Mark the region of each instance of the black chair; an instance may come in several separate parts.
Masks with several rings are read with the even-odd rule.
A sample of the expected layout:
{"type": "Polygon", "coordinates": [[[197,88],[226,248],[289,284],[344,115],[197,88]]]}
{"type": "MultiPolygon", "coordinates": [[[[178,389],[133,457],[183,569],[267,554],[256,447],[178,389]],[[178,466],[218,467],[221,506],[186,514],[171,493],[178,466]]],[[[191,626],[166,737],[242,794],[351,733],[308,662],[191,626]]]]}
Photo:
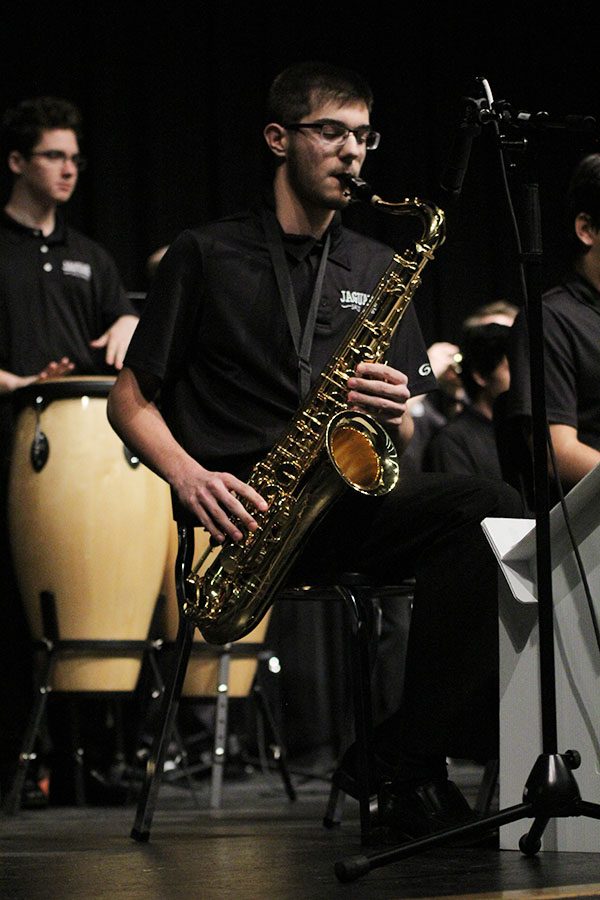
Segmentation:
{"type": "MultiPolygon", "coordinates": [[[[223,779],[228,752],[230,705],[231,700],[250,698],[255,702],[258,725],[266,740],[268,750],[280,769],[286,791],[293,800],[294,791],[287,774],[285,754],[271,710],[267,691],[263,692],[262,677],[266,663],[270,672],[277,672],[278,667],[274,651],[265,645],[270,610],[256,628],[241,640],[222,646],[209,645],[193,628],[193,639],[180,697],[192,707],[192,717],[199,706],[214,706],[212,750],[210,768],[210,807],[215,810],[221,807],[223,799],[223,779]]],[[[180,625],[182,594],[187,568],[183,572],[177,562],[183,532],[174,525],[167,562],[167,574],[162,585],[166,600],[163,628],[165,638],[164,655],[166,666],[169,660],[176,660],[180,649],[177,640],[180,625]]],[[[181,742],[184,752],[169,760],[169,781],[207,769],[207,753],[194,754],[194,745],[198,745],[198,735],[183,735],[181,742]]],[[[209,541],[208,533],[199,529],[188,531],[185,539],[190,542],[193,554],[201,556],[209,541]]],[[[152,725],[146,724],[146,734],[152,733],[152,725]]]]}
{"type": "MultiPolygon", "coordinates": [[[[283,590],[277,598],[304,602],[316,600],[343,602],[347,613],[355,731],[358,750],[360,794],[359,798],[361,841],[368,842],[371,821],[368,774],[370,768],[372,720],[371,697],[371,667],[370,644],[377,625],[378,607],[376,599],[382,588],[375,588],[361,575],[349,573],[332,585],[304,585],[283,590]]],[[[194,624],[187,619],[182,611],[185,594],[185,580],[192,567],[194,552],[193,528],[178,525],[178,551],[176,563],[176,584],[179,612],[179,623],[172,668],[166,681],[158,723],[131,834],[132,838],[140,842],[148,841],[162,776],[166,753],[175,722],[188,662],[193,651],[194,624]]],[[[231,658],[237,652],[245,653],[256,652],[260,649],[247,644],[235,643],[211,649],[225,658],[231,658]]],[[[280,753],[278,762],[289,800],[296,798],[287,771],[285,753],[280,753]]]]}
{"type": "MultiPolygon", "coordinates": [[[[358,796],[361,844],[369,844],[372,829],[373,813],[369,779],[372,763],[373,708],[372,703],[373,649],[381,631],[382,603],[398,610],[392,618],[392,628],[400,624],[401,639],[406,646],[415,582],[412,578],[393,586],[379,584],[359,573],[345,573],[332,584],[301,585],[286,588],[278,594],[276,602],[293,601],[343,602],[345,611],[348,657],[353,709],[353,728],[357,751],[358,796]]],[[[220,682],[225,683],[227,666],[236,654],[270,653],[261,645],[235,643],[217,647],[193,642],[195,627],[182,612],[185,595],[185,578],[192,568],[194,552],[194,528],[178,525],[178,552],[175,566],[179,621],[172,668],[166,683],[151,753],[131,835],[138,842],[148,842],[160,786],[168,744],[176,721],[178,707],[190,655],[195,651],[217,654],[224,666],[220,682]]],[[[476,812],[487,812],[493,796],[497,775],[497,760],[491,760],[486,767],[476,805],[476,812]]],[[[281,752],[276,758],[288,797],[294,801],[296,794],[290,779],[284,751],[267,706],[266,721],[281,752]]],[[[333,784],[323,822],[326,827],[340,825],[344,799],[343,793],[333,784]]],[[[215,736],[214,765],[218,766],[218,788],[220,792],[225,752],[226,716],[217,711],[217,725],[225,726],[215,736]]],[[[400,691],[404,658],[400,658],[398,673],[400,691]]],[[[222,691],[221,700],[226,699],[226,691],[222,691]]]]}

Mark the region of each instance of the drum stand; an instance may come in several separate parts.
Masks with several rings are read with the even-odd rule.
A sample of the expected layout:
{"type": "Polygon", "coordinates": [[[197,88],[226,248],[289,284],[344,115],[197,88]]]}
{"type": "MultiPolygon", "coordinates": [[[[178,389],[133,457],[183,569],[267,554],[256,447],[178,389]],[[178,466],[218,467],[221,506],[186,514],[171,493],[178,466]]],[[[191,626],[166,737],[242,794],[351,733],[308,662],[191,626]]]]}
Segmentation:
{"type": "MultiPolygon", "coordinates": [[[[150,637],[155,633],[155,623],[160,604],[157,605],[147,640],[62,640],[59,634],[54,595],[49,592],[42,592],[40,596],[41,611],[44,637],[35,643],[36,648],[46,651],[37,683],[36,695],[24,736],[17,764],[17,769],[4,803],[4,811],[10,815],[16,814],[20,807],[22,793],[30,763],[36,759],[35,744],[39,736],[49,694],[52,690],[51,683],[53,671],[58,660],[63,656],[86,653],[100,656],[130,656],[134,653],[147,653],[158,692],[162,693],[164,688],[156,660],[156,651],[162,647],[162,640],[150,637]]],[[[75,768],[75,791],[77,806],[85,803],[81,765],[75,768]]]]}
{"type": "MultiPolygon", "coordinates": [[[[582,799],[572,771],[580,766],[581,758],[575,749],[558,754],[552,568],[549,513],[549,491],[547,461],[549,434],[546,414],[541,270],[542,248],[538,179],[535,169],[537,145],[534,123],[532,133],[517,149],[528,150],[525,195],[529,247],[524,251],[519,247],[526,277],[527,317],[529,337],[536,522],[536,549],[542,732],[542,753],[534,763],[524,787],[523,802],[469,824],[450,829],[379,852],[358,855],[337,861],[334,872],[341,883],[354,881],[371,870],[458,839],[476,839],[506,824],[527,818],[534,818],[529,831],[520,838],[519,847],[524,856],[533,856],[541,849],[541,839],[550,818],[584,816],[600,821],[600,805],[582,799]]],[[[531,120],[541,119],[542,124],[537,126],[543,131],[546,113],[540,113],[531,120]]]]}

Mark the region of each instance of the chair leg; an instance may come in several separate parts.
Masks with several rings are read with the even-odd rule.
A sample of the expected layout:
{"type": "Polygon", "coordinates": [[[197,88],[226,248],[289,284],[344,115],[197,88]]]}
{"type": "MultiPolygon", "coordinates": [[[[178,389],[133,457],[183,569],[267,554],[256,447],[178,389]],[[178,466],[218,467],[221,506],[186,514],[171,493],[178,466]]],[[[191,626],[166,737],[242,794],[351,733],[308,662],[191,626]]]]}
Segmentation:
{"type": "Polygon", "coordinates": [[[154,738],[150,755],[147,762],[145,780],[139,800],[134,825],[131,832],[131,837],[138,842],[145,842],[149,840],[151,826],[159,790],[169,743],[174,728],[177,711],[192,645],[194,630],[194,624],[181,619],[176,644],[176,655],[175,664],[169,678],[163,695],[159,717],[159,726],[154,738]]]}
{"type": "Polygon", "coordinates": [[[343,791],[334,784],[331,787],[326,810],[324,815],[323,822],[324,827],[329,828],[337,827],[341,825],[345,803],[346,795],[343,791]]]}
{"type": "Polygon", "coordinates": [[[491,805],[497,785],[499,769],[499,759],[490,759],[486,764],[474,807],[474,811],[480,816],[484,816],[489,813],[491,805]]]}
{"type": "Polygon", "coordinates": [[[183,607],[185,574],[191,570],[194,548],[193,529],[180,526],[178,530],[179,543],[176,564],[176,582],[179,605],[179,624],[176,642],[176,653],[175,662],[163,694],[159,716],[159,726],[154,739],[150,756],[147,763],[145,780],[139,800],[134,825],[131,831],[131,837],[138,842],[145,842],[149,840],[151,826],[163,772],[165,759],[170,739],[173,732],[181,693],[192,647],[195,625],[184,616],[183,607]]]}
{"type": "Polygon", "coordinates": [[[359,590],[354,590],[342,585],[337,588],[344,601],[351,619],[350,664],[354,705],[355,733],[358,757],[359,805],[361,844],[369,843],[371,828],[371,809],[369,783],[369,774],[373,765],[371,745],[373,725],[372,718],[370,658],[371,621],[373,612],[371,597],[364,597],[359,590]]]}

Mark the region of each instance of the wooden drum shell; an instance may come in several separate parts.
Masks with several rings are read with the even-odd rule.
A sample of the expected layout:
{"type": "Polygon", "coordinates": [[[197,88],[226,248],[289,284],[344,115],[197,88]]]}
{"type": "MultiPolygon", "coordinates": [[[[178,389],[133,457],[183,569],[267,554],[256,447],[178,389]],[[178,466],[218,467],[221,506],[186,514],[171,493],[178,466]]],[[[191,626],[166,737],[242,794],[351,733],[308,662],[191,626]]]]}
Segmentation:
{"type": "MultiPolygon", "coordinates": [[[[13,557],[19,587],[34,640],[42,637],[40,593],[46,591],[54,594],[60,640],[146,640],[163,578],[169,543],[170,494],[166,484],[142,464],[131,466],[122,443],[106,420],[106,399],[114,378],[57,378],[25,389],[16,422],[9,486],[9,526],[13,557]],[[50,445],[46,464],[37,472],[32,465],[31,449],[36,427],[36,398],[42,398],[38,422],[50,445]]],[[[53,691],[133,691],[140,675],[142,652],[125,656],[103,657],[83,649],[58,658],[51,680],[53,691]]]]}

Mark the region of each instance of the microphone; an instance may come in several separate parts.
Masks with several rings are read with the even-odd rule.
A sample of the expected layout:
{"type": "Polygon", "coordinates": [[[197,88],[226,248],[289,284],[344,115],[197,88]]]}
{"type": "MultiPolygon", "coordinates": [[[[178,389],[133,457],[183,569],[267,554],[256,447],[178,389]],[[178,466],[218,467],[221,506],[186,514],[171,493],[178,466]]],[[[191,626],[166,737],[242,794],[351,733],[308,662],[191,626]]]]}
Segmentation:
{"type": "Polygon", "coordinates": [[[468,166],[473,140],[482,131],[479,122],[479,101],[466,97],[463,101],[463,106],[462,118],[454,137],[447,162],[440,181],[440,185],[443,191],[452,198],[456,198],[460,195],[468,166]]]}

